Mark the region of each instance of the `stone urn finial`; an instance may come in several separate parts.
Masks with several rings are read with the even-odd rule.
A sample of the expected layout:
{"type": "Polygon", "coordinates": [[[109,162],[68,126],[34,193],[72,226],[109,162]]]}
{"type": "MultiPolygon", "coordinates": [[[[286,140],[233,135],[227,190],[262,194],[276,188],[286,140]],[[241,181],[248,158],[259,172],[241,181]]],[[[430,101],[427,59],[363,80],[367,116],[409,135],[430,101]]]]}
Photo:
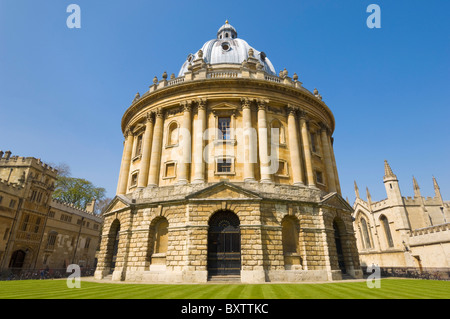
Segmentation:
{"type": "Polygon", "coordinates": [[[166,80],[168,76],[166,71],[164,71],[163,75],[162,73],[162,77],[165,81],[166,80]]]}
{"type": "Polygon", "coordinates": [[[199,58],[203,58],[203,51],[200,49],[197,54],[199,58]]]}
{"type": "Polygon", "coordinates": [[[248,51],[248,56],[250,57],[254,57],[254,51],[251,47],[248,51]]]}
{"type": "Polygon", "coordinates": [[[294,72],[293,79],[294,81],[298,81],[298,75],[295,73],[294,72]]]}
{"type": "Polygon", "coordinates": [[[158,83],[158,80],[156,76],[153,78],[153,83],[156,84],[158,83]]]}

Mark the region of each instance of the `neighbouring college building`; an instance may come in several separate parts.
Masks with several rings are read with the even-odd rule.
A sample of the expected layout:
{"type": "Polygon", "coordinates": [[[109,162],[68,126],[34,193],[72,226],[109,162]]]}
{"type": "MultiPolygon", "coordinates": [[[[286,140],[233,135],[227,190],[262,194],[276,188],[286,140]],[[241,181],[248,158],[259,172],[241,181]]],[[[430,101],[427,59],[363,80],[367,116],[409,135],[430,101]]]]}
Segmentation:
{"type": "Polygon", "coordinates": [[[0,151],[0,273],[5,274],[13,272],[19,274],[30,270],[49,269],[65,272],[66,268],[69,264],[77,264],[86,269],[94,269],[96,264],[96,254],[100,239],[101,229],[103,221],[101,217],[93,213],[93,202],[86,210],[52,199],[57,177],[57,170],[33,157],[12,156],[10,151],[0,151]]]}
{"type": "Polygon", "coordinates": [[[249,283],[274,281],[289,282],[316,280],[336,280],[345,277],[362,278],[352,219],[352,207],[342,198],[333,147],[334,116],[315,88],[313,93],[303,87],[296,74],[290,77],[286,69],[277,73],[266,54],[253,48],[237,34],[236,29],[227,22],[218,30],[216,38],[207,42],[194,54],[188,54],[177,76],[164,73],[161,79],[154,78],[149,90],[143,94],[137,94],[123,116],[121,126],[125,139],[116,196],[104,212],[104,225],[95,278],[116,280],[166,282],[205,282],[219,278],[229,278],[249,283]]]}
{"type": "Polygon", "coordinates": [[[354,210],[355,228],[359,253],[362,267],[378,265],[385,274],[409,274],[418,277],[431,274],[437,278],[448,279],[450,275],[450,203],[443,200],[436,178],[432,179],[435,193],[433,197],[423,197],[417,180],[413,177],[413,183],[414,197],[406,197],[402,195],[397,177],[393,172],[390,166],[386,160],[384,168],[385,173],[383,180],[386,191],[387,198],[379,201],[373,201],[367,188],[367,200],[362,199],[355,181],[356,199],[353,206],[354,210]]]}

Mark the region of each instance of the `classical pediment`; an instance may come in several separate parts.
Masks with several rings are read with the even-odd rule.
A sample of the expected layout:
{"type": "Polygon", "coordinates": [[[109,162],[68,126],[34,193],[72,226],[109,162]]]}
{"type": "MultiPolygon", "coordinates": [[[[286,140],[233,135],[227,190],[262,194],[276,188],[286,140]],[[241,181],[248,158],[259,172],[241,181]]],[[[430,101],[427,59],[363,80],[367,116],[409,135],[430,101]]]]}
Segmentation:
{"type": "Polygon", "coordinates": [[[338,193],[334,192],[324,196],[321,200],[321,204],[339,209],[348,211],[353,212],[353,209],[347,201],[341,197],[338,193]]]}
{"type": "Polygon", "coordinates": [[[122,195],[117,195],[109,204],[107,207],[103,212],[103,214],[107,214],[109,213],[118,211],[129,208],[131,204],[131,201],[126,197],[122,195]]]}
{"type": "Polygon", "coordinates": [[[245,189],[236,185],[225,182],[220,182],[195,193],[188,195],[185,199],[206,200],[253,200],[262,199],[259,195],[251,191],[245,189]]]}

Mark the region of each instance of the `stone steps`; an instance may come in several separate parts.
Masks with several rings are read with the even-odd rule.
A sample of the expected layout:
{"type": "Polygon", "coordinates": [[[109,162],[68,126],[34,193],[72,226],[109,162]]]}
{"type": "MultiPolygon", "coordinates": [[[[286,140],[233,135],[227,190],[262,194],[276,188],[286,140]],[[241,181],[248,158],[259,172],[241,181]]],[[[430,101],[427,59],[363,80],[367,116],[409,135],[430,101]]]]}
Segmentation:
{"type": "Polygon", "coordinates": [[[235,283],[241,282],[241,277],[238,275],[216,275],[214,276],[209,276],[208,279],[209,282],[237,282],[235,283]]]}

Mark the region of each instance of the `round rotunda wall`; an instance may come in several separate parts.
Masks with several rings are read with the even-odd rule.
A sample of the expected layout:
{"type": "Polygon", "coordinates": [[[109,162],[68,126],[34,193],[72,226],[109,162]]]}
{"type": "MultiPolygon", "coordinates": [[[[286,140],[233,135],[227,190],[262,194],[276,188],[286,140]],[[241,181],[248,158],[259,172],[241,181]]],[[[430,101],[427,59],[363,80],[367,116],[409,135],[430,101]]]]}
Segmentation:
{"type": "Polygon", "coordinates": [[[171,282],[205,282],[217,275],[230,276],[244,282],[324,280],[340,279],[344,273],[359,278],[360,272],[351,216],[352,208],[342,199],[333,147],[334,116],[316,89],[312,92],[303,87],[297,74],[290,76],[286,68],[276,75],[274,67],[266,55],[238,37],[237,30],[227,22],[217,31],[217,38],[206,42],[197,53],[189,55],[177,76],[164,73],[160,80],[155,76],[149,90],[142,95],[138,93],[122,117],[121,126],[125,139],[116,196],[104,213],[105,223],[96,278],[103,278],[112,272],[112,280],[171,282]],[[336,223],[340,226],[338,232],[333,227],[336,223]]]}

